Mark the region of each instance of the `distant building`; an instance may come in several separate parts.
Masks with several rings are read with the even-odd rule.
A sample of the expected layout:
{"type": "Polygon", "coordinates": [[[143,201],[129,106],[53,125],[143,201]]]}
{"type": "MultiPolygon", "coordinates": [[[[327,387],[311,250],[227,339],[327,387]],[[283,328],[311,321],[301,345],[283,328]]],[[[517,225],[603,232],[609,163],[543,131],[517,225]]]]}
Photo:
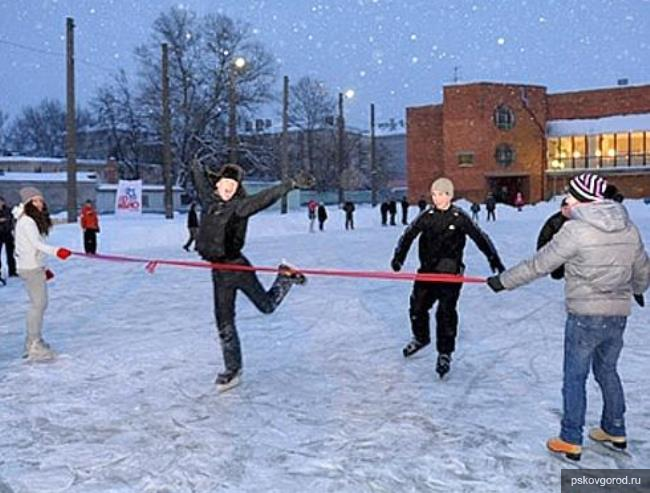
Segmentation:
{"type": "Polygon", "coordinates": [[[537,202],[559,193],[573,176],[588,171],[603,175],[629,197],[644,197],[650,195],[650,85],[632,86],[549,94],[544,86],[500,83],[471,83],[444,86],[442,104],[407,108],[407,166],[409,199],[413,201],[428,193],[430,182],[441,175],[454,180],[457,195],[481,202],[490,192],[506,203],[512,203],[517,192],[522,192],[526,202],[537,202]]]}

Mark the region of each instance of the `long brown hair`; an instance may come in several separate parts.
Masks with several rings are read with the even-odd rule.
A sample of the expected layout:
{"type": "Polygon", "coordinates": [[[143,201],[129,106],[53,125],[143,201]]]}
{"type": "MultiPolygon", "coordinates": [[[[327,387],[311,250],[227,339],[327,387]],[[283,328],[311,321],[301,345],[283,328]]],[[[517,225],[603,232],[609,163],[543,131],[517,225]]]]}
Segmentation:
{"type": "Polygon", "coordinates": [[[43,209],[41,212],[30,200],[24,207],[24,213],[35,221],[40,234],[44,236],[48,235],[52,227],[52,223],[47,206],[43,201],[43,209]]]}

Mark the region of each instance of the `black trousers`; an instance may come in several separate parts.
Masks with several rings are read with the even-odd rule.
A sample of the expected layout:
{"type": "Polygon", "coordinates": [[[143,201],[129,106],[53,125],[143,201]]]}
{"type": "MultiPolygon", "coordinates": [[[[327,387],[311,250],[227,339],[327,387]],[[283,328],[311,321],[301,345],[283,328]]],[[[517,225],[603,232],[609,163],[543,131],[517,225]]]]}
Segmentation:
{"type": "Polygon", "coordinates": [[[96,230],[84,229],[84,249],[85,253],[90,254],[96,254],[97,246],[97,234],[96,230]]]}
{"type": "Polygon", "coordinates": [[[491,217],[493,221],[496,221],[496,217],[495,212],[494,210],[488,210],[487,213],[487,221],[489,221],[491,217]]]}
{"type": "Polygon", "coordinates": [[[345,228],[346,230],[350,229],[354,229],[354,221],[352,216],[346,216],[345,223],[345,228]]]}
{"type": "Polygon", "coordinates": [[[437,301],[436,316],[436,345],[438,353],[451,354],[455,349],[455,339],[457,334],[458,316],[456,308],[462,285],[461,283],[432,283],[415,281],[410,298],[410,307],[409,311],[413,336],[417,340],[424,344],[429,344],[430,338],[429,311],[437,301]]]}
{"type": "MultiPolygon", "coordinates": [[[[242,360],[240,343],[235,323],[235,306],[237,290],[241,290],[249,298],[259,311],[268,314],[273,312],[285,297],[292,285],[291,280],[285,276],[277,276],[271,287],[267,292],[253,271],[225,271],[213,270],[212,274],[214,298],[214,305],[217,327],[223,354],[224,363],[226,371],[236,371],[242,367],[242,360]]],[[[227,263],[241,265],[250,265],[249,261],[243,256],[237,259],[227,261],[227,263]]]]}
{"type": "MultiPolygon", "coordinates": [[[[15,245],[13,236],[9,233],[8,235],[0,237],[0,255],[1,257],[3,246],[4,245],[6,255],[8,270],[8,275],[13,276],[17,275],[16,264],[14,254],[15,245]]],[[[0,270],[1,272],[2,261],[0,256],[0,270]]]]}

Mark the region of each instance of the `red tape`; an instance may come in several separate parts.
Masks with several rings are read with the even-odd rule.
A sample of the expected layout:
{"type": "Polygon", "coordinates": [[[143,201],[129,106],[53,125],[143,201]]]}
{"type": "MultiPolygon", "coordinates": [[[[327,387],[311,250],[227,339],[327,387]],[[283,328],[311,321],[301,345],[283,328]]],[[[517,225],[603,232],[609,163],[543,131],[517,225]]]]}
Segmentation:
{"type": "MultiPolygon", "coordinates": [[[[485,283],[486,279],[482,277],[463,276],[451,274],[431,273],[394,272],[326,269],[295,268],[301,273],[307,275],[390,280],[455,283],[485,283]]],[[[143,263],[147,272],[153,274],[159,265],[164,265],[187,268],[208,268],[213,270],[236,271],[252,271],[276,273],[280,270],[276,267],[255,266],[221,263],[213,263],[201,261],[168,260],[164,259],[151,259],[118,255],[88,254],[73,251],[72,254],[90,259],[118,262],[143,263]]]]}

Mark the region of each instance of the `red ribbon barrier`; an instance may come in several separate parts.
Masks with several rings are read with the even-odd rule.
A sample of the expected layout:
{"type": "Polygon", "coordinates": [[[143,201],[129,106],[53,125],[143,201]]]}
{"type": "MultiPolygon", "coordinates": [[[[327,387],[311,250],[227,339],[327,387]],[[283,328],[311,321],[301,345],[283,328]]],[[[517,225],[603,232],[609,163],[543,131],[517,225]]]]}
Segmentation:
{"type": "MultiPolygon", "coordinates": [[[[480,277],[464,276],[451,274],[429,273],[395,272],[347,270],[333,269],[320,269],[300,268],[296,267],[297,272],[307,275],[390,280],[456,283],[485,283],[487,279],[480,277]]],[[[151,259],[118,255],[88,254],[73,251],[72,254],[90,259],[118,262],[144,263],[146,271],[153,274],[156,268],[160,265],[188,268],[207,268],[215,270],[236,271],[252,271],[276,273],[280,270],[276,267],[255,266],[221,263],[213,263],[202,261],[193,261],[158,259],[151,259]]]]}

